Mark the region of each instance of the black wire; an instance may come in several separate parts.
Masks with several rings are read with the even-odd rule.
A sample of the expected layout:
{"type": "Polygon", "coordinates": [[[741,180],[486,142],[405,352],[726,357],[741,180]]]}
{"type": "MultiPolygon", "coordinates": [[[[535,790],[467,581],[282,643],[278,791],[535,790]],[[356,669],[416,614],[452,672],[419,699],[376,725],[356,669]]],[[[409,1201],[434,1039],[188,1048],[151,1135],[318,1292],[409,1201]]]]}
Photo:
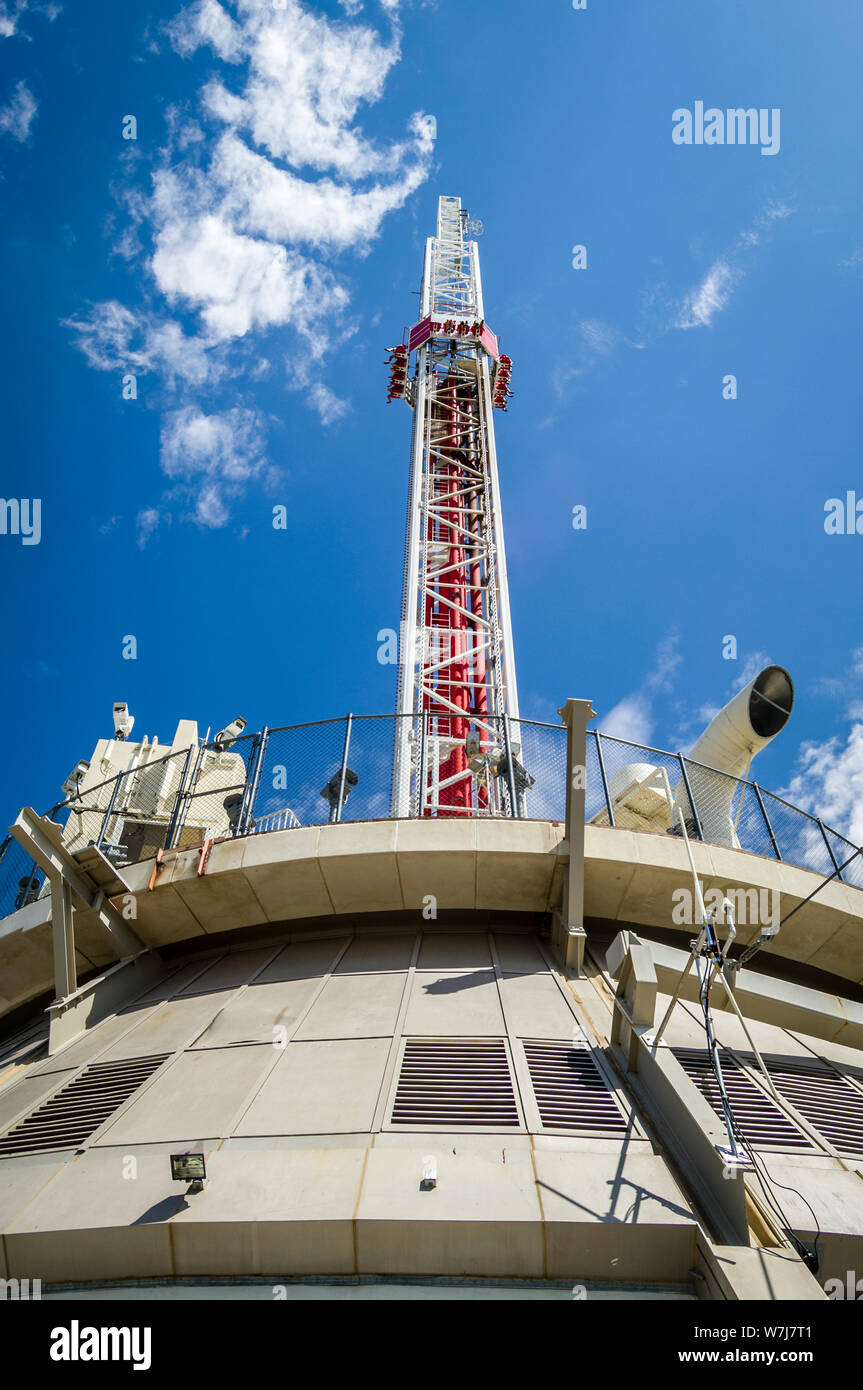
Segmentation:
{"type": "Polygon", "coordinates": [[[844,863],[840,865],[816,887],[811,894],[788,913],[780,922],[777,931],[798,911],[804,906],[819,892],[838,875],[842,873],[853,860],[863,852],[863,846],[859,846],[855,851],[844,863]]]}
{"type": "Polygon", "coordinates": [[[735,1120],[735,1133],[750,1159],[756,1176],[774,1212],[778,1217],[784,1233],[788,1236],[800,1255],[815,1272],[819,1265],[818,1243],[822,1234],[819,1222],[815,1211],[804,1194],[794,1187],[781,1183],[770,1174],[762,1157],[756,1153],[740,1131],[735,1120]],[[771,1185],[793,1193],[807,1206],[813,1219],[816,1232],[811,1250],[790,1224],[787,1214],[778,1199],[771,1190],[771,1185]]]}
{"type": "MultiPolygon", "coordinates": [[[[754,1172],[775,1215],[779,1220],[781,1228],[813,1274],[819,1267],[818,1242],[821,1237],[821,1229],[815,1212],[805,1195],[793,1187],[781,1183],[770,1175],[760,1158],[756,1159],[755,1153],[743,1134],[728,1100],[728,1108],[734,1137],[738,1140],[751,1161],[754,1172]],[[796,1233],[778,1199],[771,1190],[771,1185],[793,1193],[799,1197],[808,1208],[815,1224],[816,1234],[812,1251],[796,1233]]],[[[710,1046],[710,1032],[708,1017],[710,991],[717,964],[711,960],[700,988],[699,995],[703,1010],[707,1048],[715,1073],[721,1064],[710,1046]]],[[[722,1089],[719,1075],[715,1076],[721,1101],[722,1089]]],[[[715,1053],[719,1051],[718,1039],[715,1053]]]]}

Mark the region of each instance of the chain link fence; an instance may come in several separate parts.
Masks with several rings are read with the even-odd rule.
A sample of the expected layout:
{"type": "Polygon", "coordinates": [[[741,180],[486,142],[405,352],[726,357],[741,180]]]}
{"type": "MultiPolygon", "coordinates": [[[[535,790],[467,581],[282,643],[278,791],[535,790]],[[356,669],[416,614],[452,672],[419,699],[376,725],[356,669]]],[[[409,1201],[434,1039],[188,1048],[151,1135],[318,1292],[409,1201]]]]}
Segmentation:
{"type": "MultiPolygon", "coordinates": [[[[512,817],[564,821],[566,804],[567,736],[564,726],[455,713],[444,716],[355,716],[275,729],[149,757],[146,747],[127,771],[94,785],[86,785],[46,814],[63,828],[63,841],[72,852],[94,845],[117,866],[154,858],[160,851],[194,847],[208,841],[337,822],[426,817],[512,817]]],[[[863,855],[844,867],[856,847],[837,831],[752,782],[739,780],[675,754],[589,731],[584,774],[587,823],[665,835],[682,835],[681,819],[690,837],[791,863],[863,888],[863,855]]],[[[7,915],[48,892],[50,888],[22,846],[10,835],[0,845],[0,916],[7,915]]]]}

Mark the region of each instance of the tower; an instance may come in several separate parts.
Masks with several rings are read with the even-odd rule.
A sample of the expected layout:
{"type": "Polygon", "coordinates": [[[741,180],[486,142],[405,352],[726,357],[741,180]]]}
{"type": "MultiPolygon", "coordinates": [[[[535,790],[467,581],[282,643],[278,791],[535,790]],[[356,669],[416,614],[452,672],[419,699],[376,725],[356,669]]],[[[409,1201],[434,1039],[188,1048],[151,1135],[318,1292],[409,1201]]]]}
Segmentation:
{"type": "Polygon", "coordinates": [[[519,765],[518,703],[493,414],[506,408],[512,364],[485,321],[477,242],[467,239],[473,227],[458,197],[439,198],[436,234],[426,242],[418,322],[406,333],[406,340],[390,350],[390,400],[403,397],[414,411],[407,518],[393,785],[393,815],[452,816],[520,813],[528,778],[519,765]]]}

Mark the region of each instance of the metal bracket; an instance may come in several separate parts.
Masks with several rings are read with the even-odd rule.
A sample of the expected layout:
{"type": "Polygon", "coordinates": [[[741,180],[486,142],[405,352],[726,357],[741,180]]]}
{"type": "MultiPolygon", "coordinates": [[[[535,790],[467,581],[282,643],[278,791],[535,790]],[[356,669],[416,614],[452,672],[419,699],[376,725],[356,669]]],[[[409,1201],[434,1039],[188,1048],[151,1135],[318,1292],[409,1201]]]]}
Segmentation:
{"type": "Polygon", "coordinates": [[[54,955],[55,987],[58,999],[64,999],[77,991],[73,909],[86,914],[109,936],[120,960],[134,957],[149,950],[108,899],[104,891],[63,844],[61,826],[39,815],[30,807],[25,807],[9,830],[51,882],[51,915],[54,955]]]}

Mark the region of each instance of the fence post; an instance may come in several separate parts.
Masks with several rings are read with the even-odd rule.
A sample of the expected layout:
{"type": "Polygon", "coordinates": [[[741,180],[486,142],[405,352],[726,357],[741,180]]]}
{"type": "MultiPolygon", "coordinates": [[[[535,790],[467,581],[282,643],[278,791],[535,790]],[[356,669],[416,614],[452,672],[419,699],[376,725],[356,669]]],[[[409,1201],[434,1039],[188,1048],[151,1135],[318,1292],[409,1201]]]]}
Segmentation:
{"type": "Polygon", "coordinates": [[[681,769],[684,784],[692,811],[693,821],[698,839],[703,842],[704,838],[698,813],[694,797],[691,788],[684,759],[681,752],[677,756],[681,769]]]}
{"type": "MultiPolygon", "coordinates": [[[[200,768],[206,749],[206,744],[202,741],[198,747],[194,768],[185,785],[178,793],[172,825],[169,829],[169,834],[164,848],[169,849],[176,847],[186,819],[194,788],[197,783],[200,768]]],[[[189,749],[189,757],[191,757],[192,745],[189,749]]]]}
{"type": "MultiPolygon", "coordinates": [[[[615,821],[612,803],[610,795],[603,754],[601,746],[601,735],[598,730],[588,731],[593,734],[596,744],[598,760],[603,788],[609,820],[609,824],[613,829],[615,826],[615,821]]],[[[585,770],[585,781],[586,779],[586,768],[585,770]]]]}
{"type": "Polygon", "coordinates": [[[510,794],[511,818],[519,818],[520,814],[519,800],[516,792],[515,779],[510,740],[509,721],[509,716],[505,713],[502,717],[505,755],[507,768],[507,778],[510,794]]]}
{"type": "Polygon", "coordinates": [[[782,855],[770,820],[758,784],[753,782],[752,785],[756,795],[757,801],[765,822],[777,860],[782,863],[782,855]]]}
{"type": "Polygon", "coordinates": [[[820,818],[816,818],[829,853],[836,875],[840,881],[844,882],[840,866],[826,833],[825,828],[820,818]]]}
{"type": "MultiPolygon", "coordinates": [[[[187,751],[174,803],[173,811],[166,836],[164,848],[171,847],[183,796],[183,791],[192,754],[192,746],[190,745],[187,751]]],[[[114,797],[112,794],[112,806],[114,797]]],[[[105,823],[107,826],[107,815],[105,823]]]]}
{"type": "Polygon", "coordinates": [[[247,776],[243,799],[237,824],[236,836],[247,834],[252,821],[269,735],[269,726],[265,726],[255,739],[251,766],[247,776]]]}
{"type": "Polygon", "coordinates": [[[95,847],[100,849],[105,839],[107,832],[108,824],[113,812],[118,793],[120,783],[125,774],[120,772],[115,779],[109,801],[98,836],[94,842],[95,847]]]}
{"type": "Polygon", "coordinates": [[[341,821],[341,817],[344,799],[344,791],[353,718],[352,712],[347,716],[345,737],[340,775],[338,799],[333,819],[337,823],[341,821]]]}

